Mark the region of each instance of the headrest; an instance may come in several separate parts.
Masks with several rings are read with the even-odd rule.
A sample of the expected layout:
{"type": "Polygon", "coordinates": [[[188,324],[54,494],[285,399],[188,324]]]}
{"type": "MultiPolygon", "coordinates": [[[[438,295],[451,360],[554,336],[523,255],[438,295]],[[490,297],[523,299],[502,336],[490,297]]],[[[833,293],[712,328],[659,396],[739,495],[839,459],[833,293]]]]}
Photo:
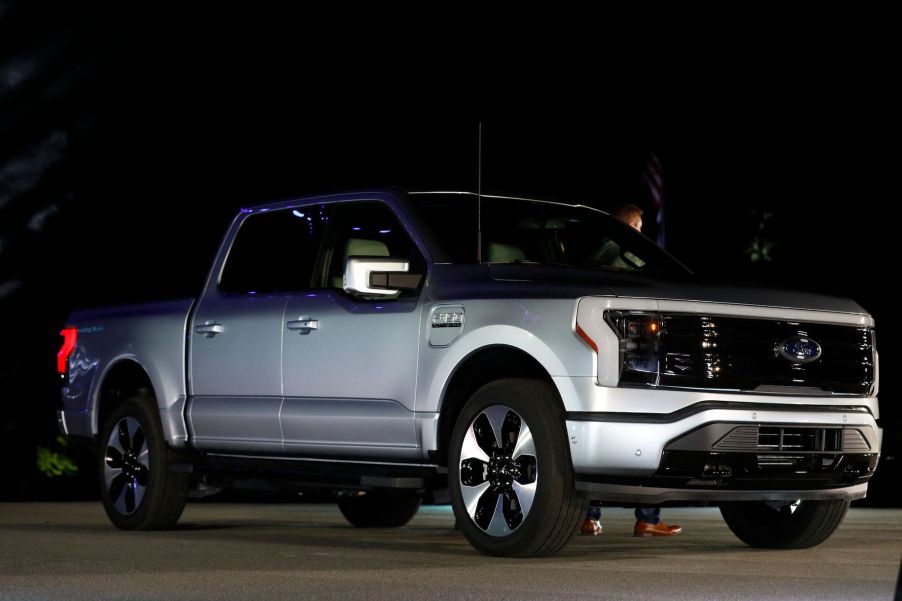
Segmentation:
{"type": "Polygon", "coordinates": [[[344,257],[355,256],[382,256],[386,257],[390,256],[389,251],[385,243],[379,240],[361,239],[352,238],[347,241],[344,257]]]}
{"type": "Polygon", "coordinates": [[[487,248],[488,254],[488,262],[493,263],[511,263],[517,261],[521,261],[525,259],[525,253],[518,246],[498,243],[489,243],[487,248]]]}

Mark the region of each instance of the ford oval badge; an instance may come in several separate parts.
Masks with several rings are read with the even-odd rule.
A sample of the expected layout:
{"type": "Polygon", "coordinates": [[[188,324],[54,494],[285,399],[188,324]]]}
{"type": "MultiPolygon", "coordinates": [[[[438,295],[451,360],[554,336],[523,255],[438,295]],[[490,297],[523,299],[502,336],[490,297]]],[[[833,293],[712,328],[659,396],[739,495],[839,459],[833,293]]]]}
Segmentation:
{"type": "Polygon", "coordinates": [[[810,363],[819,359],[822,354],[822,349],[819,343],[812,339],[801,336],[793,336],[777,344],[776,350],[782,357],[794,363],[810,363]]]}

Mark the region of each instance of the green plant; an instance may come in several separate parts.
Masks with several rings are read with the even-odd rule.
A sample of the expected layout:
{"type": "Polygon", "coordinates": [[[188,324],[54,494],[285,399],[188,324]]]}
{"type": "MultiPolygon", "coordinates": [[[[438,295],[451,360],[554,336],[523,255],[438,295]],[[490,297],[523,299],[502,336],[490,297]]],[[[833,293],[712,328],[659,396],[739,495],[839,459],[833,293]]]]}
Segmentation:
{"type": "Polygon", "coordinates": [[[78,467],[74,461],[67,453],[69,446],[67,439],[62,436],[57,436],[55,440],[54,448],[37,447],[37,467],[46,477],[71,476],[77,475],[78,467]]]}

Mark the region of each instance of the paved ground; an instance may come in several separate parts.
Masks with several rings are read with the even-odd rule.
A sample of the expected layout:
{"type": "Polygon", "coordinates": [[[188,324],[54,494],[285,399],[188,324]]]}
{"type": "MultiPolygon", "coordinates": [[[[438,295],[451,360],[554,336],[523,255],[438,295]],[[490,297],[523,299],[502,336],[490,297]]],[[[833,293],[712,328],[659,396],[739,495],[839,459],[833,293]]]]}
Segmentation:
{"type": "Polygon", "coordinates": [[[669,539],[638,539],[631,537],[631,510],[610,507],[605,514],[605,534],[597,538],[579,537],[556,558],[521,560],[482,557],[453,528],[453,518],[447,506],[424,507],[407,528],[364,530],[350,528],[333,505],[281,505],[189,504],[178,531],[129,534],[112,528],[98,503],[0,504],[0,599],[211,599],[456,599],[500,601],[506,599],[715,599],[720,601],[746,599],[893,599],[902,553],[902,510],[853,509],[833,538],[815,549],[796,551],[762,551],[745,547],[726,529],[716,509],[666,509],[666,520],[684,525],[685,534],[669,539]]]}

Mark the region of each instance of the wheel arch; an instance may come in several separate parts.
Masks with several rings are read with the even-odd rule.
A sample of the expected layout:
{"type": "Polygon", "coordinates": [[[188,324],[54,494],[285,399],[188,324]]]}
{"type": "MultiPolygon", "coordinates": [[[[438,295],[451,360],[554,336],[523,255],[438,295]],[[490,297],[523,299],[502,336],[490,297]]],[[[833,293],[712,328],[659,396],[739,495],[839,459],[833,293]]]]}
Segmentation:
{"type": "Polygon", "coordinates": [[[120,403],[131,397],[144,394],[156,399],[156,395],[151,378],[143,366],[132,358],[123,358],[116,361],[109,366],[103,375],[96,392],[93,429],[98,436],[110,415],[120,403]]]}
{"type": "Polygon", "coordinates": [[[437,450],[433,458],[441,465],[447,465],[449,444],[454,425],[466,401],[482,386],[496,380],[514,377],[533,379],[547,383],[554,392],[563,412],[563,407],[560,392],[550,374],[536,358],[520,348],[502,344],[496,344],[482,347],[471,352],[458,363],[448,379],[441,397],[437,437],[437,450]]]}

